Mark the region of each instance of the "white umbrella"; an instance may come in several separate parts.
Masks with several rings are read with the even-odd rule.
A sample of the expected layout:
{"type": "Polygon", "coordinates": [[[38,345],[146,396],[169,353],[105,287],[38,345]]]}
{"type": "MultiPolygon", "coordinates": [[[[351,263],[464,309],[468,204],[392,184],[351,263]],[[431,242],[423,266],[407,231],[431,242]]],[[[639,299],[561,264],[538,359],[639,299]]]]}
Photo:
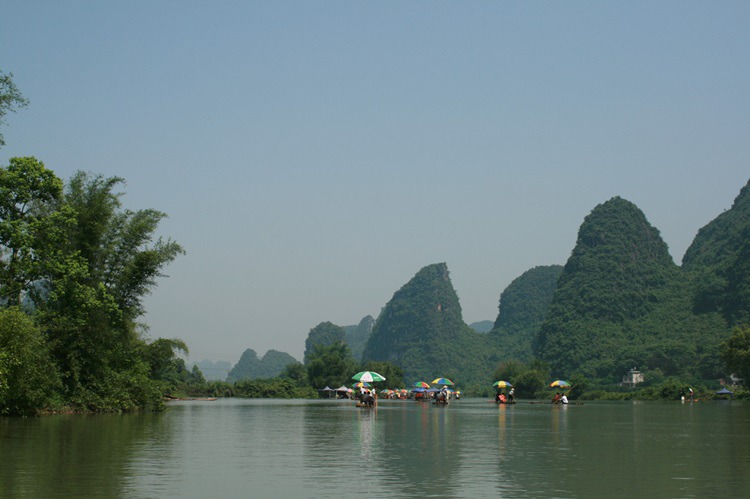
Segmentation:
{"type": "Polygon", "coordinates": [[[356,374],[351,378],[361,382],[374,382],[385,381],[385,377],[375,372],[368,371],[364,371],[356,374]]]}

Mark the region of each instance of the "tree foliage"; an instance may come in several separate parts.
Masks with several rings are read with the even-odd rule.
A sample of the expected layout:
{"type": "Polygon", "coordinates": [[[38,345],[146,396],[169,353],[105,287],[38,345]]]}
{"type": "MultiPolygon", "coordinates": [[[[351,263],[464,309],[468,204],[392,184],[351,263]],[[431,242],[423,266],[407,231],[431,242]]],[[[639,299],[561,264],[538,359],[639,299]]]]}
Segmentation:
{"type": "Polygon", "coordinates": [[[738,374],[742,379],[746,387],[750,381],[750,326],[745,325],[735,328],[730,337],[721,344],[721,355],[729,372],[738,374]]]}
{"type": "Polygon", "coordinates": [[[23,299],[48,272],[60,264],[61,227],[71,225],[69,213],[55,210],[51,207],[62,195],[63,183],[54,173],[33,157],[11,158],[7,167],[0,170],[0,291],[0,301],[10,306],[20,306],[23,299]]]}
{"type": "MultiPolygon", "coordinates": [[[[183,251],[178,244],[170,240],[154,239],[154,234],[164,214],[151,210],[133,212],[122,209],[116,188],[123,180],[77,172],[67,186],[38,160],[29,158],[11,158],[8,166],[0,171],[0,303],[8,307],[24,306],[41,332],[43,350],[54,367],[49,372],[57,387],[60,402],[78,410],[117,411],[161,407],[161,392],[179,379],[186,379],[190,374],[174,350],[187,351],[181,340],[157,340],[150,343],[141,336],[141,327],[136,321],[143,313],[142,299],[155,286],[162,269],[183,251]]],[[[9,357],[6,351],[2,356],[5,363],[9,357]]]]}
{"type": "Polygon", "coordinates": [[[329,346],[338,343],[344,343],[346,334],[344,328],[327,321],[319,324],[310,330],[305,343],[304,363],[308,363],[317,346],[329,346]]]}
{"type": "MultiPolygon", "coordinates": [[[[16,110],[28,106],[29,101],[24,97],[13,81],[13,73],[5,73],[0,70],[0,127],[6,124],[6,115],[10,112],[16,112],[16,110]]],[[[0,132],[0,148],[5,145],[4,136],[0,132]]]]}
{"type": "Polygon", "coordinates": [[[357,372],[358,366],[351,354],[351,351],[345,343],[336,343],[326,346],[316,345],[306,365],[308,382],[313,388],[318,389],[328,386],[333,388],[346,384],[351,380],[351,376],[357,372]]]}
{"type": "Polygon", "coordinates": [[[51,403],[55,390],[60,387],[56,369],[51,360],[42,334],[31,318],[16,307],[0,309],[0,415],[31,415],[51,403]]]}

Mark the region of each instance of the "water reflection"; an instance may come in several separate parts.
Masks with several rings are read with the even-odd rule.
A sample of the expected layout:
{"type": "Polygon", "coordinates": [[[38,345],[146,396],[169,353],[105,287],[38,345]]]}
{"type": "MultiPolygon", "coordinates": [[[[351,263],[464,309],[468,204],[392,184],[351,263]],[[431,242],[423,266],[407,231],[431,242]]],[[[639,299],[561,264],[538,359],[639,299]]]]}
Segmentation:
{"type": "Polygon", "coordinates": [[[222,400],[212,403],[177,403],[166,414],[115,416],[57,416],[28,419],[0,419],[0,497],[218,497],[354,497],[364,493],[392,497],[549,497],[640,496],[681,497],[743,496],[750,484],[750,406],[746,404],[606,403],[566,406],[520,402],[515,406],[497,405],[481,400],[463,399],[444,407],[410,401],[382,401],[377,409],[358,409],[349,401],[312,401],[222,400]]]}
{"type": "Polygon", "coordinates": [[[122,495],[124,485],[130,472],[129,464],[135,452],[160,427],[161,417],[150,414],[136,415],[55,415],[36,418],[0,418],[0,448],[3,458],[0,467],[0,497],[44,497],[52,494],[65,497],[93,496],[114,497],[122,495]]]}

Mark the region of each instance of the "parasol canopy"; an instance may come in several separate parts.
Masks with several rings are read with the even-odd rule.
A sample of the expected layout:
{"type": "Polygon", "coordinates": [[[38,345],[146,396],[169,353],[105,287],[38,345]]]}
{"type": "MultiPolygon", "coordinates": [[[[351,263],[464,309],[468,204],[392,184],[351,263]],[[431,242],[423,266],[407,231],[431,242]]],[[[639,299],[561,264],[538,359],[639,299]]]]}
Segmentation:
{"type": "Polygon", "coordinates": [[[374,382],[385,381],[386,379],[385,377],[375,372],[368,371],[364,371],[356,374],[352,377],[352,379],[363,382],[374,382]]]}
{"type": "Polygon", "coordinates": [[[562,380],[557,380],[552,382],[549,386],[551,387],[568,388],[571,386],[569,382],[562,380]]]}
{"type": "Polygon", "coordinates": [[[496,382],[492,385],[494,386],[501,389],[508,388],[512,388],[512,384],[506,381],[501,380],[496,382]]]}
{"type": "Polygon", "coordinates": [[[431,382],[432,384],[447,385],[454,385],[454,383],[449,379],[441,377],[442,378],[437,378],[431,382]]]}

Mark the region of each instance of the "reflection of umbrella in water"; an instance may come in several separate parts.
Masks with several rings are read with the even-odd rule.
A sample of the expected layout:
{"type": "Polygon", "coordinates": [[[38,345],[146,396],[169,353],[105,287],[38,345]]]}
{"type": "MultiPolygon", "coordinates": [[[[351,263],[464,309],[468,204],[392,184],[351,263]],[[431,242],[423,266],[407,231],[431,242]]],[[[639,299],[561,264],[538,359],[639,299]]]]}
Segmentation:
{"type": "Polygon", "coordinates": [[[437,378],[431,382],[432,384],[447,385],[454,385],[454,384],[450,379],[444,378],[440,377],[442,378],[437,378]]]}
{"type": "Polygon", "coordinates": [[[385,377],[375,372],[368,371],[364,371],[356,374],[352,377],[352,379],[363,382],[374,382],[385,381],[386,379],[385,377]]]}
{"type": "Polygon", "coordinates": [[[512,388],[512,386],[509,382],[501,380],[496,382],[492,385],[494,386],[501,389],[508,388],[512,388]]]}
{"type": "Polygon", "coordinates": [[[413,386],[419,388],[429,388],[430,386],[429,384],[423,381],[418,381],[414,383],[413,386]]]}
{"type": "Polygon", "coordinates": [[[571,386],[569,382],[562,380],[557,380],[552,382],[549,386],[551,387],[568,388],[571,386]]]}

